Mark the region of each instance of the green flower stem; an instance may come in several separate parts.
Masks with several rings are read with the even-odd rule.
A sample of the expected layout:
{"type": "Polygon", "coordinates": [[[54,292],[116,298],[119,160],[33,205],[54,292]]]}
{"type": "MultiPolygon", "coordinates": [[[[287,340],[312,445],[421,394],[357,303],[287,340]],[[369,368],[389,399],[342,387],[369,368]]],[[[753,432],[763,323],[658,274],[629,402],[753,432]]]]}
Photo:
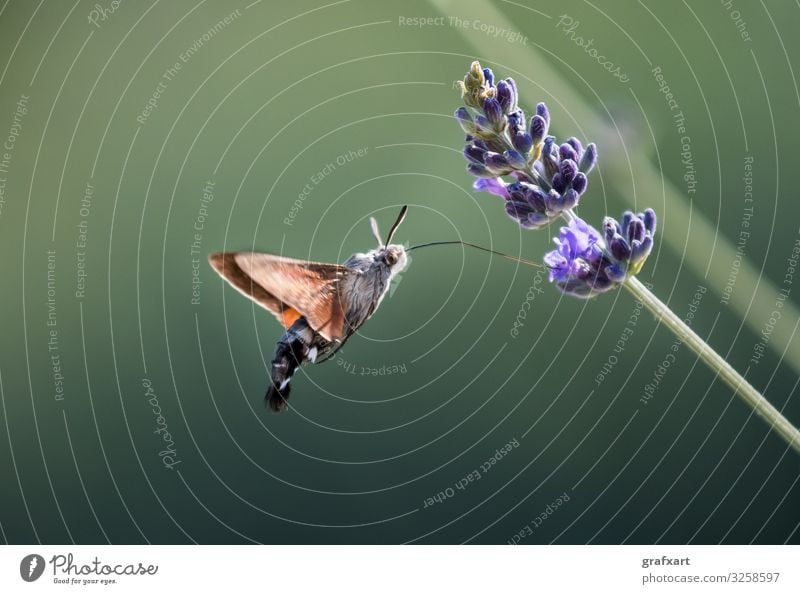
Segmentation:
{"type": "Polygon", "coordinates": [[[623,286],[640,302],[649,309],[654,316],[684,342],[714,371],[763,419],[797,452],[800,453],[800,432],[741,375],[643,284],[634,275],[624,281],[623,286]]]}

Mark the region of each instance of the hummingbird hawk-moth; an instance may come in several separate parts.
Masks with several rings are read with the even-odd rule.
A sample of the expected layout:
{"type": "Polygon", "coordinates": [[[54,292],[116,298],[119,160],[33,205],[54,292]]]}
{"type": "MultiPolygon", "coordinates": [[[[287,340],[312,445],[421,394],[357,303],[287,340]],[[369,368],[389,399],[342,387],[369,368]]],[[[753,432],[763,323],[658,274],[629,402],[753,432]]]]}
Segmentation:
{"type": "Polygon", "coordinates": [[[390,287],[391,279],[404,269],[407,263],[406,249],[401,245],[389,243],[408,210],[405,205],[390,230],[385,242],[381,239],[376,220],[370,219],[372,231],[379,246],[367,252],[352,254],[342,265],[311,262],[258,252],[220,252],[209,255],[210,265],[229,283],[244,295],[272,313],[286,330],[277,344],[270,368],[270,382],[265,396],[268,406],[276,412],[287,408],[291,378],[299,366],[306,362],[317,363],[327,360],[372,316],[390,287]]]}

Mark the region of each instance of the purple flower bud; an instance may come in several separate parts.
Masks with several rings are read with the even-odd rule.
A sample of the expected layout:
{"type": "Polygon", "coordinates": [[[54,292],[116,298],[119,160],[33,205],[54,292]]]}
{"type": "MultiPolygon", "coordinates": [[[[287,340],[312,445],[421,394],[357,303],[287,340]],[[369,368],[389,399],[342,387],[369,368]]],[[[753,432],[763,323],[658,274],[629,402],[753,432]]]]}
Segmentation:
{"type": "Polygon", "coordinates": [[[604,271],[610,281],[614,283],[620,283],[624,281],[626,277],[626,270],[623,266],[618,263],[614,263],[607,266],[604,271]]]}
{"type": "Polygon", "coordinates": [[[476,132],[484,136],[490,137],[496,135],[496,132],[493,126],[485,116],[481,114],[477,114],[474,119],[475,126],[476,132]]]}
{"type": "Polygon", "coordinates": [[[505,81],[509,86],[511,90],[511,95],[512,101],[510,110],[514,112],[517,108],[518,100],[518,91],[516,83],[513,78],[508,77],[505,81]]]}
{"type": "Polygon", "coordinates": [[[487,152],[485,156],[485,164],[487,169],[491,172],[495,173],[496,176],[506,175],[511,172],[512,167],[504,156],[498,153],[491,152],[487,152]]]}
{"type": "Polygon", "coordinates": [[[582,155],[583,149],[581,142],[575,137],[570,137],[566,142],[571,146],[572,146],[576,153],[579,157],[582,155]]]}
{"type": "Polygon", "coordinates": [[[525,119],[523,111],[520,109],[516,109],[509,114],[507,118],[508,124],[509,129],[514,132],[524,131],[525,123],[525,119]]]}
{"type": "Polygon", "coordinates": [[[496,97],[501,106],[504,113],[507,114],[512,111],[513,98],[512,97],[512,90],[506,81],[500,80],[497,85],[496,97]]]}
{"type": "Polygon", "coordinates": [[[637,241],[633,242],[630,258],[631,263],[637,264],[647,258],[653,247],[653,241],[652,237],[648,235],[641,242],[637,241]]]}
{"type": "Polygon", "coordinates": [[[562,159],[559,169],[560,174],[563,180],[564,184],[570,184],[573,180],[577,172],[578,172],[576,162],[570,159],[562,159]]]}
{"type": "Polygon", "coordinates": [[[631,254],[631,247],[621,235],[614,235],[608,243],[609,250],[614,258],[618,261],[624,262],[627,261],[631,254]]]}
{"type": "Polygon", "coordinates": [[[566,190],[567,185],[562,176],[560,172],[556,172],[558,173],[554,174],[550,182],[554,190],[560,194],[566,190]]]}
{"type": "Polygon", "coordinates": [[[548,212],[556,214],[561,212],[561,203],[562,201],[560,193],[556,191],[551,189],[544,197],[546,208],[548,212]]]}
{"type": "Polygon", "coordinates": [[[527,197],[529,202],[535,208],[537,212],[544,213],[547,209],[547,200],[548,194],[543,191],[542,189],[537,186],[531,185],[529,193],[527,197]]]}
{"type": "Polygon", "coordinates": [[[561,201],[561,209],[570,209],[576,206],[578,203],[580,196],[574,189],[569,189],[562,194],[561,201]]]}
{"type": "Polygon", "coordinates": [[[555,138],[551,136],[547,136],[544,141],[541,159],[544,169],[544,176],[546,180],[550,181],[554,175],[558,172],[558,162],[553,154],[553,145],[555,141],[555,138]]]}
{"type": "Polygon", "coordinates": [[[646,233],[644,225],[642,221],[637,217],[632,219],[630,224],[628,228],[627,238],[630,243],[637,241],[641,242],[644,238],[646,233]]]}
{"type": "Polygon", "coordinates": [[[507,186],[510,197],[514,200],[527,203],[531,207],[532,211],[544,212],[545,208],[544,195],[538,187],[525,182],[515,182],[507,186]]]}
{"type": "Polygon", "coordinates": [[[577,154],[572,146],[567,143],[565,143],[559,146],[559,154],[561,159],[567,159],[577,162],[578,158],[577,154]]]}
{"type": "Polygon", "coordinates": [[[468,134],[474,134],[476,130],[473,120],[469,112],[466,107],[461,107],[455,111],[455,116],[463,130],[468,134]]]}
{"type": "Polygon", "coordinates": [[[546,225],[549,221],[546,215],[539,212],[533,212],[523,219],[519,220],[519,226],[525,229],[537,229],[546,225]]]}
{"type": "Polygon", "coordinates": [[[527,154],[531,149],[533,145],[533,141],[530,135],[526,132],[518,132],[514,134],[512,139],[512,143],[517,150],[523,154],[527,154]]]}
{"type": "Polygon", "coordinates": [[[507,161],[513,168],[518,169],[522,169],[526,168],[527,164],[527,158],[517,151],[515,150],[508,150],[504,152],[504,156],[507,161]]]}
{"type": "Polygon", "coordinates": [[[613,239],[615,235],[619,233],[617,221],[611,217],[606,216],[603,220],[603,230],[606,243],[610,243],[613,239]]]}
{"type": "Polygon", "coordinates": [[[597,159],[597,151],[595,143],[589,143],[583,153],[579,163],[579,170],[584,173],[589,173],[596,163],[597,159]]]}
{"type": "Polygon", "coordinates": [[[483,70],[484,76],[489,87],[493,86],[494,79],[494,75],[491,69],[489,68],[483,68],[483,70]]]}
{"type": "Polygon", "coordinates": [[[525,201],[521,200],[517,200],[513,199],[506,201],[505,206],[507,214],[512,218],[518,221],[525,219],[533,212],[532,207],[525,201]]]}
{"type": "Polygon", "coordinates": [[[488,97],[484,100],[483,107],[483,111],[487,119],[495,128],[499,128],[504,119],[503,109],[498,101],[492,97],[488,97]]]}
{"type": "Polygon", "coordinates": [[[651,208],[647,208],[643,214],[643,219],[645,227],[647,231],[650,236],[654,236],[656,231],[656,216],[655,211],[651,208]]]}
{"type": "Polygon", "coordinates": [[[622,235],[627,237],[629,227],[634,215],[631,211],[625,211],[623,214],[622,220],[620,224],[621,230],[620,230],[622,235]]]}
{"type": "Polygon", "coordinates": [[[467,167],[467,171],[472,175],[476,177],[483,178],[496,178],[497,176],[493,173],[489,171],[486,167],[478,163],[470,162],[467,167]]]}
{"type": "Polygon", "coordinates": [[[473,144],[465,146],[463,152],[464,156],[470,161],[482,164],[485,162],[485,158],[486,150],[478,147],[473,144]]]}
{"type": "Polygon", "coordinates": [[[583,173],[577,172],[574,177],[572,181],[572,188],[579,194],[583,194],[585,191],[588,183],[587,178],[583,173]]]}
{"type": "Polygon", "coordinates": [[[592,290],[598,293],[603,293],[614,286],[614,283],[608,277],[605,272],[605,268],[601,268],[603,269],[598,269],[591,281],[592,290]]]}
{"type": "Polygon", "coordinates": [[[547,134],[547,125],[543,117],[539,115],[535,115],[531,118],[530,125],[530,135],[532,138],[535,145],[541,142],[547,134]]]}
{"type": "Polygon", "coordinates": [[[507,190],[509,194],[512,199],[521,200],[526,200],[527,192],[526,188],[527,184],[523,182],[512,182],[506,186],[507,190]]]}
{"type": "Polygon", "coordinates": [[[537,115],[541,116],[544,120],[546,125],[549,127],[550,121],[550,114],[546,104],[542,102],[542,103],[537,104],[536,111],[537,115]]]}

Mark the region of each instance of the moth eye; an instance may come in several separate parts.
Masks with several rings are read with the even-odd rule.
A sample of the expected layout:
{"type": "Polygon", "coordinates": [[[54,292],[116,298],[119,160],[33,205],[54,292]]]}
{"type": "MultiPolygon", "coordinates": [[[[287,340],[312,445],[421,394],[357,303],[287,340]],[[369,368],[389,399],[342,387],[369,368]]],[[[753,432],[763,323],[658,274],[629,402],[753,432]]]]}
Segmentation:
{"type": "Polygon", "coordinates": [[[396,256],[392,253],[387,253],[385,257],[386,262],[389,266],[393,266],[397,261],[397,260],[396,256]]]}

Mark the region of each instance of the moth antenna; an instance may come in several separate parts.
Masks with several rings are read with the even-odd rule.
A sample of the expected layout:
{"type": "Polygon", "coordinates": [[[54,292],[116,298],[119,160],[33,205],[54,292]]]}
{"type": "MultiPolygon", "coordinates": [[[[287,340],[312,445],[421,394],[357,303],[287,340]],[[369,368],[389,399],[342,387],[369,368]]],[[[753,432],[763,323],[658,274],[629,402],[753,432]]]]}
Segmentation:
{"type": "Polygon", "coordinates": [[[380,235],[377,222],[374,217],[370,217],[370,223],[372,232],[377,241],[379,246],[383,246],[384,245],[380,235]]]}
{"type": "Polygon", "coordinates": [[[401,210],[400,214],[390,230],[386,240],[386,246],[390,243],[395,232],[399,226],[403,221],[407,213],[408,209],[408,205],[404,205],[401,210]]]}

